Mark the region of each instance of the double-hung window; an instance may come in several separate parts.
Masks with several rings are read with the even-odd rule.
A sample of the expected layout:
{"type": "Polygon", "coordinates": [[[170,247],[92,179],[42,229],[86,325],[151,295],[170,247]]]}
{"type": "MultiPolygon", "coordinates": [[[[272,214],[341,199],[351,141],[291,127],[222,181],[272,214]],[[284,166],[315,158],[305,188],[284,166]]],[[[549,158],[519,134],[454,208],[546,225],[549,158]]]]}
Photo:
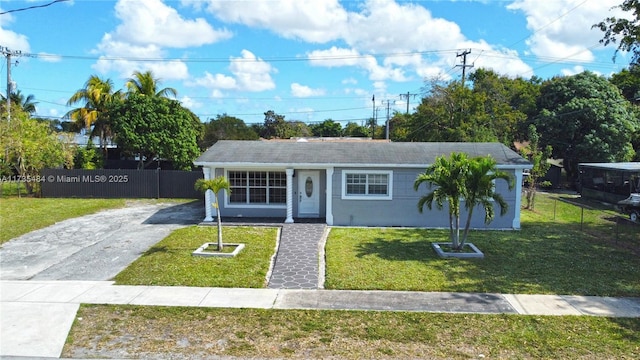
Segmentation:
{"type": "Polygon", "coordinates": [[[343,186],[342,197],[344,199],[388,200],[392,199],[392,171],[379,171],[357,170],[344,170],[342,181],[343,186]]]}
{"type": "Polygon", "coordinates": [[[286,173],[274,171],[229,171],[228,175],[231,191],[229,198],[229,205],[281,205],[286,204],[286,173]]]}

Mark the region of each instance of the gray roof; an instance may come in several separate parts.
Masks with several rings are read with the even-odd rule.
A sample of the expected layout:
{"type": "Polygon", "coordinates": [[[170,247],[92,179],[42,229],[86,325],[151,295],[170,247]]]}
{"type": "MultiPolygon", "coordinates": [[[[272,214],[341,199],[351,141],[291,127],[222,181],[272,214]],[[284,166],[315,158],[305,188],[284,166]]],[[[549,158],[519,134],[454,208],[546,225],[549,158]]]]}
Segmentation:
{"type": "Polygon", "coordinates": [[[627,171],[640,171],[640,162],[620,162],[616,163],[579,163],[579,166],[583,166],[595,168],[605,169],[609,169],[627,171]]]}
{"type": "Polygon", "coordinates": [[[241,141],[223,140],[216,143],[194,161],[195,165],[212,166],[227,166],[231,165],[254,166],[262,165],[269,166],[292,166],[297,165],[318,166],[376,166],[423,167],[432,164],[437,157],[443,155],[447,156],[453,152],[463,152],[472,157],[490,155],[496,160],[499,167],[531,168],[531,163],[501,143],[413,142],[357,141],[241,141]]]}

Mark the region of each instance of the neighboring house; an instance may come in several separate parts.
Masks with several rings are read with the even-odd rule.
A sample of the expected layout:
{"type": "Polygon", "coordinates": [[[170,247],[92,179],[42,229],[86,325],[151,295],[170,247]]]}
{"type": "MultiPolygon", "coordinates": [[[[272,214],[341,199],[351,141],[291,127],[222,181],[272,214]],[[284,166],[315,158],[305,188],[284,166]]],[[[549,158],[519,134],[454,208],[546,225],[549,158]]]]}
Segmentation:
{"type": "MultiPolygon", "coordinates": [[[[491,155],[497,162],[497,167],[512,174],[515,181],[515,187],[509,191],[506,181],[497,180],[496,187],[510,206],[505,216],[496,215],[491,225],[484,225],[484,212],[479,207],[474,216],[472,228],[519,229],[522,175],[523,170],[531,168],[531,163],[501,143],[393,143],[385,141],[347,140],[326,141],[301,139],[285,141],[219,141],[193,162],[198,166],[202,166],[205,179],[225,175],[231,184],[231,194],[221,195],[220,208],[223,217],[267,217],[280,218],[289,224],[298,218],[311,218],[324,219],[328,225],[351,226],[390,226],[448,228],[448,211],[434,209],[418,213],[417,200],[429,190],[423,186],[418,192],[413,189],[414,180],[439,156],[462,151],[471,157],[491,155]]],[[[212,221],[211,194],[205,194],[206,221],[212,221]]]]}

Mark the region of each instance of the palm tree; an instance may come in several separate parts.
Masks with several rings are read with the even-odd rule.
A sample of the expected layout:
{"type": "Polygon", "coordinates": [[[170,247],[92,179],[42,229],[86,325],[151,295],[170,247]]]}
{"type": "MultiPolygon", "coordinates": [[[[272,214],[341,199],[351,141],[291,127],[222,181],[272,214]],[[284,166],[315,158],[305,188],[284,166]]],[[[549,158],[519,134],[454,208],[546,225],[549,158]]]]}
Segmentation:
{"type": "Polygon", "coordinates": [[[216,209],[217,220],[218,240],[218,251],[223,251],[222,228],[221,215],[219,207],[218,194],[221,190],[226,190],[229,195],[231,190],[229,181],[224,176],[220,176],[215,178],[206,180],[204,179],[198,179],[195,184],[195,189],[205,194],[209,190],[213,191],[214,203],[212,206],[216,209]]]}
{"type": "Polygon", "coordinates": [[[12,104],[15,104],[20,107],[23,111],[32,115],[36,112],[36,106],[37,102],[34,102],[35,96],[31,94],[25,97],[19,89],[18,91],[11,93],[10,98],[12,104]]]}
{"type": "Polygon", "coordinates": [[[496,161],[490,156],[474,158],[470,160],[467,174],[465,182],[466,191],[465,204],[465,208],[468,212],[468,215],[463,234],[463,238],[459,245],[461,249],[466,241],[468,234],[474,209],[479,205],[483,206],[485,213],[485,224],[489,224],[494,219],[494,203],[498,204],[500,208],[500,214],[505,215],[508,209],[508,204],[503,198],[501,194],[495,192],[495,181],[499,179],[507,181],[510,190],[514,187],[514,181],[510,174],[496,168],[496,161]]]}
{"type": "Polygon", "coordinates": [[[154,78],[153,73],[150,71],[143,72],[135,71],[132,78],[129,78],[126,83],[127,88],[129,93],[137,93],[149,96],[170,97],[167,95],[177,96],[177,90],[169,87],[158,90],[159,84],[161,83],[160,79],[154,78]]]}
{"type": "Polygon", "coordinates": [[[462,249],[459,242],[460,224],[460,201],[467,196],[466,179],[469,165],[469,161],[465,153],[452,153],[449,158],[443,156],[437,157],[434,163],[426,169],[424,173],[419,174],[414,183],[414,189],[417,191],[422,183],[428,183],[430,188],[434,185],[438,187],[419,199],[418,204],[418,209],[421,214],[425,205],[431,210],[434,201],[438,210],[443,208],[445,201],[448,205],[448,209],[450,233],[450,237],[453,249],[462,249]]]}
{"type": "Polygon", "coordinates": [[[78,130],[84,128],[91,131],[90,136],[99,135],[100,146],[106,154],[106,139],[111,136],[110,121],[107,116],[107,109],[112,102],[122,98],[122,94],[120,90],[114,91],[113,81],[109,79],[103,79],[93,74],[87,81],[83,88],[74,93],[67,103],[68,107],[80,103],[84,103],[82,107],[76,108],[68,112],[65,116],[73,121],[78,130]]]}

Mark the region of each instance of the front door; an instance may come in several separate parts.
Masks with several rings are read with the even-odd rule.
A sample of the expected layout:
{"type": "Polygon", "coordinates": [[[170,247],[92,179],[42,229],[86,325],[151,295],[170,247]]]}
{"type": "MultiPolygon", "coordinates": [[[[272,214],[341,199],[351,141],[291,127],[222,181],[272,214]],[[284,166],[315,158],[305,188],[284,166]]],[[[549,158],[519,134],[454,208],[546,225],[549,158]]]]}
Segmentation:
{"type": "Polygon", "coordinates": [[[320,197],[319,171],[299,171],[297,175],[298,179],[298,217],[319,217],[320,197]]]}

